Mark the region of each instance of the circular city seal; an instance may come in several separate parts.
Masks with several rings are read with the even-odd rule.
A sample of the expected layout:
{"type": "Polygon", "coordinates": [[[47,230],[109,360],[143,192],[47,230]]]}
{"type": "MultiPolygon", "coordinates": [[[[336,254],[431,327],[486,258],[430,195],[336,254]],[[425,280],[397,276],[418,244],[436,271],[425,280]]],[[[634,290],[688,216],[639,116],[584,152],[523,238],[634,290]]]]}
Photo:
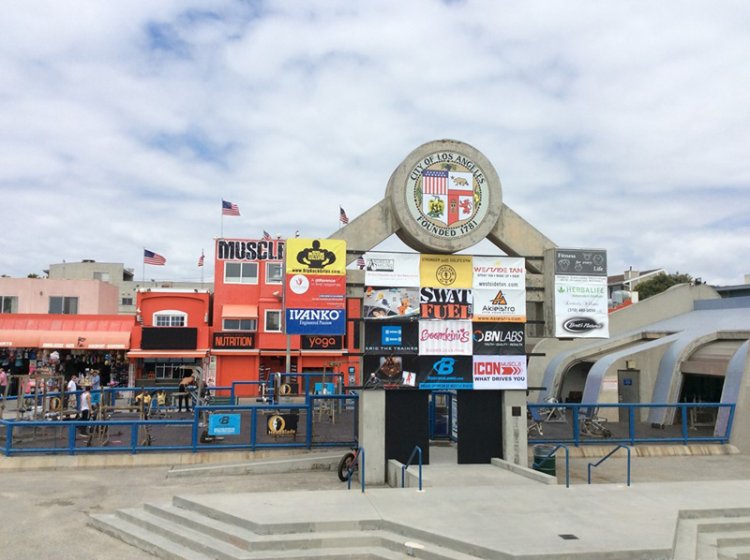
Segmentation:
{"type": "Polygon", "coordinates": [[[421,252],[453,253],[475,245],[486,237],[496,225],[502,208],[501,184],[494,167],[479,151],[467,144],[453,140],[439,140],[426,143],[412,152],[394,172],[390,178],[386,195],[390,201],[393,214],[399,227],[397,234],[407,245],[421,252]]]}

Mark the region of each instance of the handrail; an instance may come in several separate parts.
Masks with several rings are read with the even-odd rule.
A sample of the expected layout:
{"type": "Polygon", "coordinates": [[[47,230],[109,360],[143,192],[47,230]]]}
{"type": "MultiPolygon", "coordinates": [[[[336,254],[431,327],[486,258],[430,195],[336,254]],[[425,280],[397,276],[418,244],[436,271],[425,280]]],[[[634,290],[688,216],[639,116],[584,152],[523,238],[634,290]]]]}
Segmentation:
{"type": "MultiPolygon", "coordinates": [[[[569,488],[570,484],[570,479],[569,474],[570,470],[569,465],[569,450],[567,445],[561,444],[557,444],[550,453],[543,457],[541,457],[542,460],[547,459],[554,455],[558,449],[563,448],[565,451],[565,470],[566,488],[569,488]]],[[[535,460],[532,466],[533,467],[541,466],[541,463],[537,463],[535,456],[535,460]]]]}
{"type": "Polygon", "coordinates": [[[588,464],[588,484],[591,484],[591,473],[592,467],[595,468],[605,461],[615,453],[618,449],[622,448],[626,449],[627,453],[627,486],[630,486],[631,478],[631,451],[629,447],[621,445],[619,445],[597,462],[595,464],[591,463],[588,464]]]}
{"type": "Polygon", "coordinates": [[[347,489],[351,489],[351,483],[352,475],[355,465],[359,465],[360,469],[360,473],[359,475],[361,487],[361,492],[364,493],[365,491],[365,451],[363,447],[359,447],[356,454],[354,459],[348,468],[347,489]],[[362,459],[360,463],[360,458],[362,459]]]}
{"type": "Polygon", "coordinates": [[[422,482],[422,450],[420,446],[415,446],[410,455],[405,465],[402,465],[401,470],[401,488],[405,488],[405,473],[407,469],[411,464],[412,460],[414,459],[415,453],[418,454],[418,491],[423,491],[422,482]]]}
{"type": "MultiPolygon", "coordinates": [[[[543,444],[567,443],[577,446],[594,443],[601,444],[603,439],[612,444],[634,445],[638,443],[680,443],[686,446],[692,442],[706,442],[729,443],[736,411],[736,403],[555,403],[554,407],[563,410],[570,411],[574,420],[563,435],[557,430],[552,431],[555,436],[547,433],[543,436],[530,438],[534,443],[543,444]],[[579,413],[594,411],[596,409],[624,409],[629,411],[627,420],[621,422],[613,421],[607,426],[614,427],[619,426],[620,430],[610,436],[608,432],[604,439],[591,434],[587,434],[580,428],[579,413]],[[656,436],[642,433],[636,436],[636,430],[643,427],[644,423],[637,420],[639,410],[650,410],[656,408],[660,409],[669,408],[681,411],[681,421],[674,425],[675,430],[671,435],[663,434],[656,436]],[[719,411],[726,411],[726,424],[717,425],[714,429],[724,433],[713,432],[710,434],[702,433],[692,434],[687,421],[689,411],[697,408],[710,408],[719,411]]],[[[526,403],[530,411],[549,408],[549,403],[526,403]]],[[[612,431],[608,427],[607,432],[612,431]]]]}

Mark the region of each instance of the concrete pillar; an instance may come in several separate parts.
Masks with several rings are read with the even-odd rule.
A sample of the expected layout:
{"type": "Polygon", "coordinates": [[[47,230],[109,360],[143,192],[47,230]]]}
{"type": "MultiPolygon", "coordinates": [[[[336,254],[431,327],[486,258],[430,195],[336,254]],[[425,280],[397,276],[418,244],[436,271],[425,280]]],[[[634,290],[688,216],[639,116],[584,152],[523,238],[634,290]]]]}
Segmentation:
{"type": "Polygon", "coordinates": [[[502,407],[503,445],[503,458],[508,462],[525,467],[528,467],[528,456],[526,391],[503,390],[502,407]]]}
{"type": "Polygon", "coordinates": [[[387,476],[385,449],[385,428],[386,424],[385,399],[385,390],[362,390],[359,394],[359,422],[358,426],[359,444],[365,451],[365,484],[385,485],[387,476]]]}

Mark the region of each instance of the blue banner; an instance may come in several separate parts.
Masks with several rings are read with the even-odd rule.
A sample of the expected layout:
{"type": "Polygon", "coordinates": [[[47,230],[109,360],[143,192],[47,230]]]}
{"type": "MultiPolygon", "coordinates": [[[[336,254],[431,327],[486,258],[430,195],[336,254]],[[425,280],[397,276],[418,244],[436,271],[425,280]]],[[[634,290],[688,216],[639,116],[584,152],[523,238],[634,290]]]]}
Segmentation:
{"type": "Polygon", "coordinates": [[[209,416],[208,434],[212,436],[240,435],[241,418],[241,414],[220,414],[214,413],[209,416]]]}
{"type": "Polygon", "coordinates": [[[346,311],[343,309],[308,309],[288,308],[286,311],[286,334],[294,334],[343,335],[346,333],[346,311]]]}

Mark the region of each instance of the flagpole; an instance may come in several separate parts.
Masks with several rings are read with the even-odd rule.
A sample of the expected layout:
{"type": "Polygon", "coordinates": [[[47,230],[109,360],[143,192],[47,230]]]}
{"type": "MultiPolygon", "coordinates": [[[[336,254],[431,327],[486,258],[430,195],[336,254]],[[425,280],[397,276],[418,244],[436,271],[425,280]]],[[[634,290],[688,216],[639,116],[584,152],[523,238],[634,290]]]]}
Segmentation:
{"type": "Polygon", "coordinates": [[[201,274],[201,286],[203,289],[204,281],[204,276],[205,262],[204,249],[202,249],[202,253],[201,256],[203,260],[202,259],[201,274]]]}
{"type": "Polygon", "coordinates": [[[145,283],[145,247],[143,247],[142,258],[142,283],[145,283]]]}
{"type": "Polygon", "coordinates": [[[221,221],[220,238],[223,238],[223,221],[224,217],[223,202],[223,198],[222,200],[222,204],[221,221]]]}

